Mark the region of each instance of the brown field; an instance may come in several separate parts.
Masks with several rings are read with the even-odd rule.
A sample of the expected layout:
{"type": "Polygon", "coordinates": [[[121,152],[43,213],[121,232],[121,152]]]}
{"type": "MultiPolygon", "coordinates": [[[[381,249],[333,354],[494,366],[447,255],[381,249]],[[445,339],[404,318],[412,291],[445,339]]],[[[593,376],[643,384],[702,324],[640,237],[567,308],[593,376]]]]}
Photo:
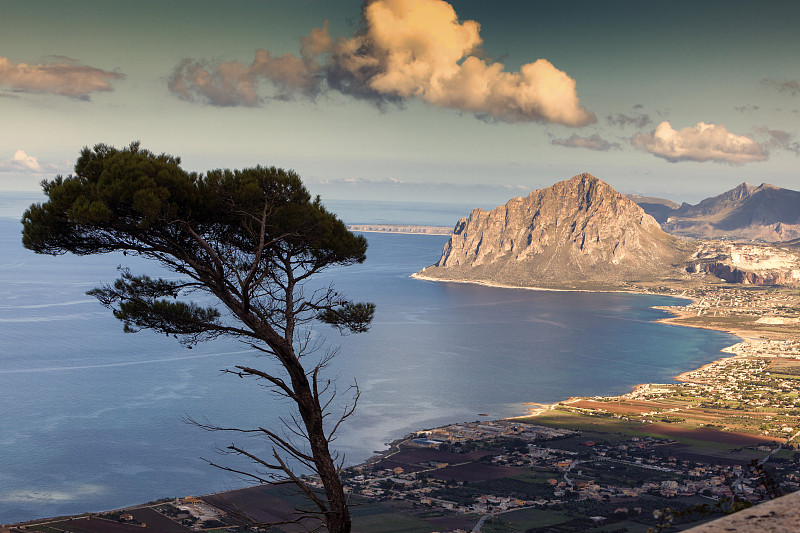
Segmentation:
{"type": "Polygon", "coordinates": [[[676,445],[670,445],[668,449],[670,454],[680,460],[694,461],[700,463],[707,463],[731,465],[746,465],[753,459],[759,459],[764,456],[764,452],[754,452],[746,449],[741,451],[735,452],[728,451],[723,455],[712,455],[705,453],[699,453],[692,451],[692,447],[685,445],[680,444],[676,445]]]}
{"type": "Polygon", "coordinates": [[[530,471],[524,468],[498,466],[479,463],[473,464],[463,465],[441,468],[430,472],[432,477],[442,480],[446,480],[465,481],[472,482],[518,476],[530,471]]]}
{"type": "Polygon", "coordinates": [[[427,468],[423,466],[415,466],[412,470],[411,466],[432,461],[452,463],[461,463],[478,459],[483,456],[489,454],[489,452],[479,450],[464,454],[440,452],[434,449],[423,448],[403,447],[399,452],[386,459],[383,459],[375,465],[379,468],[392,468],[400,466],[409,471],[415,471],[427,468]]]}
{"type": "Polygon", "coordinates": [[[398,467],[403,468],[404,472],[411,473],[426,470],[431,467],[400,461],[396,461],[391,458],[382,460],[375,464],[375,468],[381,469],[392,470],[398,467]]]}
{"type": "Polygon", "coordinates": [[[163,533],[178,533],[191,531],[190,529],[160,513],[150,508],[146,508],[133,509],[128,511],[137,521],[146,524],[147,528],[156,530],[163,533]]]}
{"type": "Polygon", "coordinates": [[[233,516],[245,515],[253,520],[265,523],[280,522],[290,517],[295,506],[292,499],[296,498],[296,490],[287,488],[265,487],[251,487],[243,489],[235,490],[201,497],[203,500],[233,516]]]}
{"type": "Polygon", "coordinates": [[[687,429],[671,424],[657,424],[651,424],[646,426],[647,433],[654,433],[661,434],[678,439],[690,439],[716,443],[727,444],[738,446],[745,446],[762,444],[777,441],[774,437],[763,436],[733,432],[726,432],[713,429],[700,428],[692,429],[687,429]]]}

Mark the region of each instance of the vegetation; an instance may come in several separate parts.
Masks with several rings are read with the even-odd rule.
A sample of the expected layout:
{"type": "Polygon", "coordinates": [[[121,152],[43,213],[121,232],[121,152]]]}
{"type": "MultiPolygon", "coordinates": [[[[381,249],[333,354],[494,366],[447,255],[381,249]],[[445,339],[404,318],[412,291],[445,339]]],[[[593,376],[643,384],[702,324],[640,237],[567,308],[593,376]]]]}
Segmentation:
{"type": "Polygon", "coordinates": [[[325,322],[345,332],[366,332],[375,309],[372,304],[351,302],[331,288],[305,293],[303,288],[312,276],[333,265],[350,265],[365,260],[366,239],[354,235],[316,199],[312,199],[295,173],[272,167],[190,173],[180,168],[180,159],[166,154],[156,155],[135,143],[121,150],[102,144],[82,150],[73,175],[42,182],[47,202],[30,206],[23,216],[23,245],[37,253],[89,255],[119,251],[152,260],[183,278],[178,280],[136,275],[123,268],[117,282],[89,291],[123,323],[127,333],[147,329],[174,336],[187,345],[223,336],[235,338],[280,362],[281,374],[243,365],[227,370],[235,376],[262,380],[280,395],[291,400],[294,408],[283,431],[261,427],[235,428],[198,424],[206,429],[265,437],[272,443],[272,457],[258,457],[234,443],[226,450],[253,463],[249,470],[210,463],[260,482],[293,481],[314,505],[315,510],[298,512],[292,522],[314,517],[331,532],[349,532],[351,521],[339,475],[339,456],[328,448],[340,424],[351,415],[358,397],[357,384],[349,388],[354,397],[336,413],[328,412],[336,407],[336,383],[322,376],[332,353],[321,354],[311,365],[303,358],[319,350],[306,327],[315,320],[325,322]],[[316,492],[297,472],[298,465],[320,476],[325,493],[316,492]],[[185,298],[193,293],[213,298],[215,305],[203,307],[185,298]]]}

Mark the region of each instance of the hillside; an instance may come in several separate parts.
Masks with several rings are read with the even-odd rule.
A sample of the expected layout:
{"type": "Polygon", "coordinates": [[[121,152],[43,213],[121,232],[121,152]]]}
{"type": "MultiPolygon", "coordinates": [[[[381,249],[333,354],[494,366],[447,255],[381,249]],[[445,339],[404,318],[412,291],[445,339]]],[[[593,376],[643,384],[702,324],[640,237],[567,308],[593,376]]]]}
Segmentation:
{"type": "Polygon", "coordinates": [[[632,201],[596,177],[585,173],[543,189],[533,191],[526,197],[517,197],[491,211],[476,209],[467,217],[459,220],[438,262],[418,273],[420,277],[448,280],[474,281],[519,286],[571,288],[590,288],[618,286],[622,282],[656,279],[675,273],[692,248],[661,230],[657,222],[632,201]]]}
{"type": "Polygon", "coordinates": [[[625,196],[632,200],[644,210],[648,214],[654,217],[657,222],[661,224],[667,220],[680,206],[678,203],[665,199],[653,197],[647,197],[635,194],[626,194],[625,196]]]}
{"type": "Polygon", "coordinates": [[[684,203],[675,209],[670,209],[670,205],[644,198],[634,200],[647,212],[654,216],[661,224],[663,229],[672,235],[697,238],[719,238],[761,240],[772,242],[785,241],[800,238],[800,192],[764,184],[756,186],[743,183],[733,189],[714,197],[708,198],[695,205],[684,203]]]}

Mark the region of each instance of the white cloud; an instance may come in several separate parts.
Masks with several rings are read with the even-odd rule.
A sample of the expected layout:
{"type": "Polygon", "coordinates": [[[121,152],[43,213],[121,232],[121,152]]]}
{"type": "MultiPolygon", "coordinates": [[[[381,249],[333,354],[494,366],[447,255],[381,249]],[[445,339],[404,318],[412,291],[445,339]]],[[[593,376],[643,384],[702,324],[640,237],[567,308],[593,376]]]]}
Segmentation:
{"type": "Polygon", "coordinates": [[[607,151],[621,148],[618,143],[611,142],[601,137],[599,134],[596,133],[588,137],[584,137],[574,134],[566,139],[552,139],[551,144],[561,146],[573,148],[581,148],[599,151],[607,151]]]}
{"type": "Polygon", "coordinates": [[[9,58],[0,56],[0,86],[5,86],[14,91],[25,92],[44,93],[67,96],[80,99],[88,99],[91,93],[101,91],[112,91],[111,82],[125,78],[122,73],[106,71],[96,68],[79,64],[76,60],[65,57],[56,57],[54,62],[42,64],[13,63],[9,58]]]}
{"type": "Polygon", "coordinates": [[[732,134],[725,126],[698,122],[696,126],[675,130],[667,120],[659,124],[654,131],[647,133],[640,133],[631,138],[631,143],[636,147],[672,162],[689,161],[702,162],[711,161],[735,165],[766,160],[768,156],[766,149],[750,137],[732,134]]]}
{"type": "Polygon", "coordinates": [[[366,3],[363,13],[363,28],[351,37],[335,40],[329,35],[327,24],[302,39],[302,58],[287,54],[277,59],[261,49],[251,65],[235,62],[210,63],[186,60],[174,69],[169,89],[183,99],[200,99],[212,105],[259,105],[258,81],[264,79],[277,86],[283,98],[299,92],[313,97],[320,90],[328,89],[383,105],[415,98],[436,106],[474,113],[481,118],[513,122],[532,121],[581,126],[597,121],[595,115],[581,105],[577,95],[575,80],[543,58],[523,65],[518,72],[507,72],[503,64],[480,58],[478,49],[482,43],[479,22],[469,20],[461,22],[452,6],[443,0],[375,0],[366,3]]]}
{"type": "Polygon", "coordinates": [[[0,172],[7,172],[31,174],[44,174],[54,172],[59,169],[56,165],[40,163],[37,157],[28,154],[25,150],[20,149],[15,151],[11,159],[0,161],[0,172]]]}

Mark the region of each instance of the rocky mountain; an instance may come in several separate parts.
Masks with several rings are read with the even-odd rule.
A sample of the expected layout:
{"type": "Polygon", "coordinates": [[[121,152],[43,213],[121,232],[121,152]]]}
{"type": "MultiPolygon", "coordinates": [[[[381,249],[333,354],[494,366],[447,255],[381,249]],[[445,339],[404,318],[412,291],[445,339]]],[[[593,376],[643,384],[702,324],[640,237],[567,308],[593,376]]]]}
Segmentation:
{"type": "Polygon", "coordinates": [[[800,238],[800,192],[764,184],[756,186],[743,183],[737,187],[720,195],[706,199],[695,205],[684,203],[679,207],[671,211],[666,211],[663,204],[635,200],[647,212],[653,215],[661,224],[663,229],[673,235],[698,238],[721,238],[759,240],[771,242],[784,241],[800,238]]]}
{"type": "Polygon", "coordinates": [[[459,220],[437,263],[420,271],[417,276],[437,279],[475,281],[517,286],[576,288],[593,288],[615,286],[622,282],[658,278],[680,269],[694,248],[661,230],[658,223],[640,207],[606,183],[589,174],[582,174],[547,188],[533,191],[526,197],[517,197],[491,211],[476,209],[467,217],[459,220]]]}
{"type": "Polygon", "coordinates": [[[634,194],[626,194],[625,196],[632,200],[649,214],[654,217],[656,221],[660,224],[666,221],[668,217],[674,215],[674,213],[680,206],[678,203],[665,199],[653,197],[647,197],[634,194]]]}

